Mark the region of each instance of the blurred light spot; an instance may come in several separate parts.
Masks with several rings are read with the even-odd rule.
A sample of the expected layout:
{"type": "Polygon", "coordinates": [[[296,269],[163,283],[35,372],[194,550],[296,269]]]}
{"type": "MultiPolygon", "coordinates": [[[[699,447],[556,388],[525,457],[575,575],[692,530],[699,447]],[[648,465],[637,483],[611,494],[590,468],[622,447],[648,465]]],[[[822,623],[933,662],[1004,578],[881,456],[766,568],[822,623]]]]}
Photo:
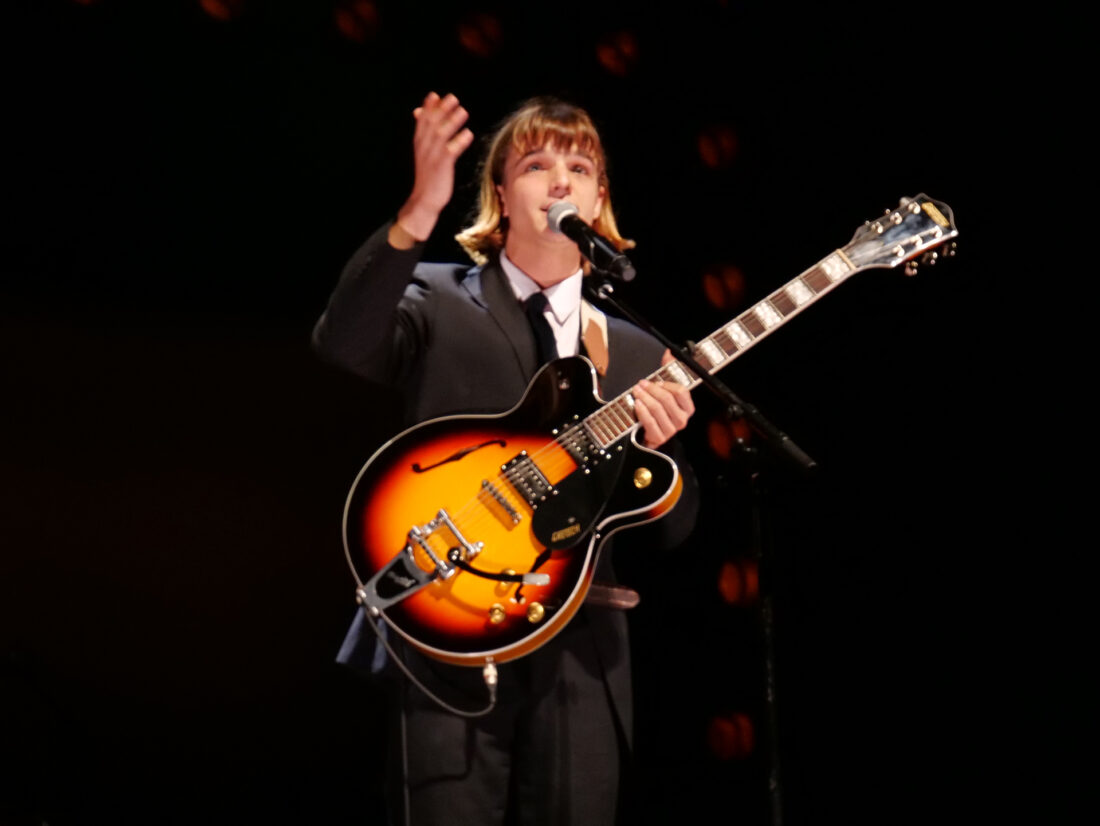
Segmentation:
{"type": "Polygon", "coordinates": [[[379,27],[379,14],[375,3],[370,0],[341,0],[334,9],[334,20],[337,29],[344,38],[362,44],[376,35],[379,27]]]}
{"type": "Polygon", "coordinates": [[[738,148],[738,141],[736,133],[733,128],[727,125],[715,125],[705,129],[700,133],[697,144],[700,157],[704,164],[713,169],[723,169],[729,167],[735,160],[738,148]]]}
{"type": "Polygon", "coordinates": [[[702,281],[703,292],[706,299],[711,305],[718,309],[723,310],[734,308],[740,305],[745,293],[745,279],[741,270],[734,265],[728,264],[718,265],[715,270],[704,274],[702,281]]]}
{"type": "Polygon", "coordinates": [[[458,39],[463,48],[469,52],[479,57],[486,58],[493,56],[500,48],[503,38],[503,28],[499,19],[491,14],[481,12],[468,15],[458,26],[458,39]]]}
{"type": "Polygon", "coordinates": [[[596,54],[598,62],[607,71],[620,77],[624,77],[631,72],[637,63],[639,55],[639,49],[636,35],[629,31],[623,31],[610,34],[602,39],[596,46],[596,54]]]}
{"type": "Polygon", "coordinates": [[[738,445],[750,442],[752,435],[751,430],[743,418],[729,421],[723,416],[718,416],[710,421],[707,426],[707,438],[710,449],[720,458],[724,460],[731,460],[738,445]]]}
{"type": "Polygon", "coordinates": [[[718,590],[723,600],[730,604],[746,604],[755,601],[759,594],[759,584],[758,565],[754,559],[742,559],[740,560],[729,560],[724,563],[719,571],[718,584],[718,590]]]}
{"type": "Polygon", "coordinates": [[[218,20],[227,21],[235,19],[239,17],[245,12],[246,0],[199,0],[200,7],[210,16],[218,20]]]}
{"type": "Polygon", "coordinates": [[[708,443],[712,451],[722,459],[727,460],[731,457],[733,442],[729,429],[724,421],[720,419],[714,419],[709,422],[707,430],[708,443]]]}
{"type": "Polygon", "coordinates": [[[752,722],[748,715],[738,712],[712,718],[708,727],[708,741],[712,754],[720,760],[743,759],[751,754],[755,745],[755,734],[752,722]]]}

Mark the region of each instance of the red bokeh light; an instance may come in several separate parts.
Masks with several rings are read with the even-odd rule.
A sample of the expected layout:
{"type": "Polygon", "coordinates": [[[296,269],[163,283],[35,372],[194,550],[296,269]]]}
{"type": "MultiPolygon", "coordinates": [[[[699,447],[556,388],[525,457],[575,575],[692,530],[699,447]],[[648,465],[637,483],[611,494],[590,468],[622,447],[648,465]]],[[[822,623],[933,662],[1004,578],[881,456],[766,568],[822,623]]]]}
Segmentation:
{"type": "Polygon", "coordinates": [[[499,49],[503,40],[503,26],[498,18],[488,13],[477,13],[470,15],[459,24],[457,29],[458,39],[463,48],[469,52],[479,57],[486,58],[493,56],[499,49]]]}
{"type": "Polygon", "coordinates": [[[721,760],[744,759],[752,753],[755,746],[755,730],[751,719],[746,713],[734,712],[712,718],[708,727],[708,744],[713,755],[721,760]]]}
{"type": "Polygon", "coordinates": [[[622,31],[605,36],[596,46],[596,59],[605,70],[619,77],[624,77],[631,72],[637,63],[639,56],[639,47],[636,35],[629,31],[622,31]]]}
{"type": "Polygon", "coordinates": [[[729,125],[719,124],[704,129],[700,134],[697,141],[698,152],[703,163],[713,169],[721,169],[729,167],[734,161],[738,153],[738,138],[735,130],[729,125]]]}
{"type": "Polygon", "coordinates": [[[199,4],[203,11],[215,19],[222,21],[229,21],[238,18],[244,13],[246,5],[246,0],[199,0],[199,4]]]}
{"type": "Polygon", "coordinates": [[[337,5],[333,12],[335,25],[340,34],[347,39],[357,43],[363,43],[376,35],[379,27],[379,14],[376,4],[370,0],[346,0],[337,5]]]}
{"type": "Polygon", "coordinates": [[[742,303],[746,289],[744,273],[737,266],[730,264],[721,264],[713,271],[704,274],[702,280],[702,287],[705,299],[714,307],[721,310],[725,310],[737,307],[742,303]]]}
{"type": "Polygon", "coordinates": [[[755,560],[749,559],[741,560],[727,560],[720,568],[718,579],[718,589],[721,596],[724,601],[731,604],[745,604],[755,601],[759,594],[759,577],[758,566],[755,560]]]}

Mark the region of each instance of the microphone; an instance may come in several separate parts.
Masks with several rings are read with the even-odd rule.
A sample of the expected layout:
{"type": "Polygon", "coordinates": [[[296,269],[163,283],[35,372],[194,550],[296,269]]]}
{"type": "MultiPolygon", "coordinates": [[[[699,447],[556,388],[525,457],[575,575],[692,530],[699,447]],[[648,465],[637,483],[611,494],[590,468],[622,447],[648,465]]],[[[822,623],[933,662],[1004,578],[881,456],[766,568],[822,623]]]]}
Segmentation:
{"type": "Polygon", "coordinates": [[[594,230],[580,217],[578,207],[568,201],[559,201],[550,206],[547,214],[550,228],[555,232],[563,234],[575,242],[582,254],[599,270],[608,272],[624,281],[630,281],[635,277],[636,272],[629,259],[609,241],[594,230]]]}

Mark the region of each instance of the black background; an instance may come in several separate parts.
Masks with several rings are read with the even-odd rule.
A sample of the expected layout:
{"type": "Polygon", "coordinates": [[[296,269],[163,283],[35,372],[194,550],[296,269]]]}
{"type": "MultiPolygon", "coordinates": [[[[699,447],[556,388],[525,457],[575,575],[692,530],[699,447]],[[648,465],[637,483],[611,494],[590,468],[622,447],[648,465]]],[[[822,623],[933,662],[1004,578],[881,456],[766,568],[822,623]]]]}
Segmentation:
{"type": "MultiPolygon", "coordinates": [[[[1004,793],[989,758],[1007,729],[985,676],[995,650],[989,577],[1018,559],[989,537],[1013,506],[993,492],[989,428],[997,424],[995,377],[1002,347],[987,321],[1001,306],[990,226],[993,130],[1018,104],[988,79],[989,62],[1011,57],[990,28],[973,33],[935,8],[795,8],[712,0],[652,6],[377,3],[378,27],[358,43],[337,32],[331,2],[249,2],[233,21],[214,20],[194,2],[43,2],[8,8],[2,39],[6,152],[0,309],[4,371],[3,554],[0,563],[0,752],[6,765],[1,813],[13,823],[380,822],[381,697],[331,662],[355,606],[339,535],[343,501],[355,472],[398,421],[393,399],[317,362],[308,335],[348,254],[401,203],[410,183],[411,110],[429,89],[459,94],[480,137],[525,96],[557,92],[588,107],[605,135],[620,226],[639,242],[629,299],[673,337],[698,339],[848,241],[861,224],[920,191],[951,205],[960,229],[959,257],[910,279],[894,268],[865,271],[721,374],[820,464],[821,473],[805,481],[767,463],[768,585],[773,598],[783,820],[788,823],[981,822],[1004,793]],[[745,296],[724,311],[707,304],[700,277],[725,261],[745,272],[745,296]],[[728,164],[708,168],[696,147],[700,133],[728,127],[738,140],[728,164]],[[501,27],[485,56],[464,49],[458,32],[488,13],[501,27]],[[607,70],[596,49],[625,32],[637,47],[623,75],[607,70]]],[[[633,613],[639,744],[629,807],[632,822],[770,822],[760,606],[722,603],[715,585],[721,564],[753,553],[747,465],[710,453],[705,428],[719,408],[699,389],[697,419],[685,435],[704,489],[704,513],[692,542],[676,556],[621,561],[644,600],[633,613]],[[720,759],[707,740],[712,718],[740,711],[755,721],[755,748],[746,759],[720,759]]],[[[474,200],[464,186],[431,243],[428,258],[459,260],[452,236],[474,200]]],[[[459,179],[473,181],[476,150],[460,159],[459,179]]]]}

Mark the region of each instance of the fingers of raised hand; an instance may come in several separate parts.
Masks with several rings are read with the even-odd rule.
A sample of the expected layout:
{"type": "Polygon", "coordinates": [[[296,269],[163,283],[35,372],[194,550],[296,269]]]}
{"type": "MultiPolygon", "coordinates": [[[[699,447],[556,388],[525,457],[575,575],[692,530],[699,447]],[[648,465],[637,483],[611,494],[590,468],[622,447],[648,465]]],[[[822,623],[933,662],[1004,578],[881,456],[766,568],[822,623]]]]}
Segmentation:
{"type": "Polygon", "coordinates": [[[417,122],[414,140],[418,148],[428,152],[444,151],[453,156],[457,156],[471,144],[474,136],[468,129],[461,129],[469,116],[467,111],[459,103],[458,99],[451,93],[441,98],[433,91],[425,99],[422,105],[413,110],[413,115],[417,122]]]}

